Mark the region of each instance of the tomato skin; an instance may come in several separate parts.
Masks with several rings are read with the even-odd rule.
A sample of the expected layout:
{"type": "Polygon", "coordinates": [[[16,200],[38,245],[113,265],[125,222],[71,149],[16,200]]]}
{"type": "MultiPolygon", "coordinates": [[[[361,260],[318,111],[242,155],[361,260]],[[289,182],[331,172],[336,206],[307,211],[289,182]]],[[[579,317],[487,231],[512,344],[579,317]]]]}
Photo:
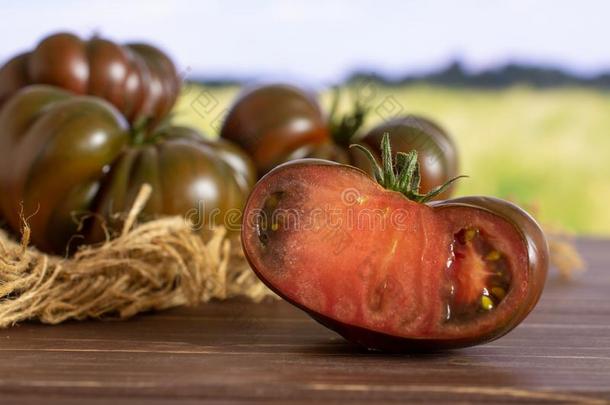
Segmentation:
{"type": "Polygon", "coordinates": [[[117,107],[132,123],[148,118],[157,123],[170,111],[177,98],[180,88],[180,83],[174,64],[163,52],[149,45],[137,44],[119,45],[113,42],[97,37],[87,40],[82,40],[73,34],[59,33],[44,38],[32,51],[17,56],[6,63],[0,70],[0,106],[22,87],[32,84],[49,84],[68,90],[76,94],[97,96],[105,99],[117,107]]]}
{"type": "MultiPolygon", "coordinates": [[[[427,204],[414,203],[395,191],[385,190],[359,169],[322,160],[306,159],[289,162],[271,171],[256,185],[246,205],[242,230],[242,241],[246,257],[259,278],[279,295],[351,341],[370,348],[388,351],[401,351],[447,349],[475,345],[499,338],[519,324],[533,308],[541,294],[548,265],[548,250],[544,235],[534,220],[523,211],[509,202],[487,197],[470,197],[427,204]],[[457,230],[470,226],[480,227],[508,257],[513,284],[505,298],[494,312],[473,319],[445,321],[443,294],[446,288],[446,268],[457,230]],[[353,228],[335,228],[327,235],[323,222],[310,226],[308,214],[320,209],[336,214],[344,204],[344,190],[357,191],[362,198],[357,200],[364,212],[383,212],[385,216],[404,210],[407,228],[390,227],[371,231],[353,228]],[[258,216],[266,212],[269,198],[280,194],[273,210],[298,213],[304,228],[261,225],[258,216]],[[378,286],[383,286],[383,291],[376,293],[378,286]]],[[[345,218],[359,218],[357,210],[345,218]]]]}
{"type": "Polygon", "coordinates": [[[242,191],[242,194],[247,195],[254,186],[257,180],[256,169],[253,162],[243,149],[230,141],[221,138],[212,140],[206,137],[202,137],[199,132],[191,128],[179,126],[173,126],[170,131],[163,132],[163,139],[172,139],[177,138],[182,139],[186,138],[201,144],[204,144],[214,149],[214,152],[233,169],[234,175],[239,186],[242,191]]]}
{"type": "Polygon", "coordinates": [[[103,240],[105,235],[100,226],[100,218],[113,230],[121,226],[121,221],[115,221],[116,214],[126,212],[132,205],[142,185],[148,182],[153,188],[152,195],[142,212],[142,219],[150,219],[162,215],[187,215],[200,224],[225,221],[227,215],[239,216],[254,175],[251,163],[235,146],[204,141],[195,131],[187,128],[169,126],[161,129],[143,143],[137,143],[125,118],[109,103],[99,98],[75,95],[51,86],[35,85],[24,88],[8,101],[0,113],[0,149],[5,155],[0,162],[0,212],[16,233],[21,229],[21,202],[23,202],[23,215],[30,222],[32,243],[46,252],[65,253],[67,244],[78,233],[81,239],[75,242],[95,243],[103,240]],[[79,233],[76,217],[90,216],[79,233]]]}
{"type": "Polygon", "coordinates": [[[372,175],[373,171],[369,161],[366,157],[360,150],[346,147],[331,141],[313,145],[306,145],[296,150],[285,159],[285,162],[301,159],[323,159],[342,164],[352,165],[361,169],[372,175]]]}
{"type": "Polygon", "coordinates": [[[29,53],[23,53],[14,57],[5,63],[0,70],[0,107],[15,93],[21,88],[29,84],[27,69],[27,64],[29,53]]]}
{"type": "Polygon", "coordinates": [[[286,157],[302,146],[321,143],[329,139],[329,133],[325,119],[317,102],[311,95],[291,85],[274,84],[257,87],[244,91],[238,98],[231,108],[224,122],[220,136],[234,142],[241,147],[252,157],[260,176],[286,160],[286,157]]]}

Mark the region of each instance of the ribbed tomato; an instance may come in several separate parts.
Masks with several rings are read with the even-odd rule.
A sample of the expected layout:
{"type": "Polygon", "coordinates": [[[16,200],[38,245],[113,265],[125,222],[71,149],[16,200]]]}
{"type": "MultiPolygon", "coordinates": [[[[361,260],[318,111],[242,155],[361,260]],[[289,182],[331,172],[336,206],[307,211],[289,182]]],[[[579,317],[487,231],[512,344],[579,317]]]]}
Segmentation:
{"type": "Polygon", "coordinates": [[[0,106],[22,87],[32,84],[47,84],[57,86],[79,95],[87,94],[104,98],[115,106],[132,123],[146,119],[157,123],[172,109],[180,90],[180,82],[174,65],[168,56],[155,47],[144,44],[134,44],[120,45],[108,40],[97,37],[85,41],[70,33],[59,33],[44,38],[32,51],[21,54],[8,61],[0,70],[0,106]]]}
{"type": "Polygon", "coordinates": [[[34,85],[22,89],[6,103],[0,113],[0,212],[15,232],[20,232],[22,216],[28,219],[33,243],[41,250],[63,253],[71,240],[73,244],[98,242],[104,238],[99,219],[112,229],[116,223],[116,214],[123,213],[131,207],[142,184],[147,183],[153,186],[153,193],[143,211],[143,218],[165,215],[182,215],[197,209],[198,218],[190,218],[201,223],[231,220],[237,221],[249,190],[254,182],[254,168],[244,152],[226,141],[217,143],[205,141],[194,130],[182,127],[166,126],[145,137],[134,132],[120,112],[109,103],[96,97],[78,96],[52,86],[34,85]],[[78,227],[81,218],[91,218],[84,222],[78,227]]]}
{"type": "Polygon", "coordinates": [[[463,347],[493,340],[507,333],[521,322],[533,308],[542,292],[548,265],[548,251],[544,234],[534,220],[520,208],[506,201],[485,197],[470,197],[426,204],[430,198],[443,191],[442,187],[424,195],[418,193],[419,177],[416,153],[398,153],[395,172],[390,159],[389,139],[386,135],[384,169],[376,168],[375,173],[378,183],[360,169],[323,160],[307,159],[286,163],[271,171],[255,187],[245,207],[242,238],[245,254],[256,273],[271,289],[322,323],[350,340],[369,348],[393,351],[463,347]]]}

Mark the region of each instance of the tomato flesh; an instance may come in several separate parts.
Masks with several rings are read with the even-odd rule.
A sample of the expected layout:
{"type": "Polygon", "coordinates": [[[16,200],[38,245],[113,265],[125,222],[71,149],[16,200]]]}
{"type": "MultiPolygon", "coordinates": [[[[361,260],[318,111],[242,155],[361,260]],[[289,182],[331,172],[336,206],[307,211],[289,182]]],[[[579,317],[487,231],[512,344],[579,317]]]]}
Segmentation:
{"type": "Polygon", "coordinates": [[[388,339],[412,343],[416,346],[451,347],[470,345],[498,337],[514,327],[523,313],[522,304],[528,293],[528,272],[527,249],[522,235],[512,223],[490,212],[468,207],[432,207],[410,201],[398,193],[385,190],[359,170],[345,166],[306,160],[280,166],[261,180],[252,193],[246,208],[242,238],[246,255],[254,270],[265,283],[284,298],[310,313],[313,317],[347,337],[371,347],[383,347],[388,339]]]}

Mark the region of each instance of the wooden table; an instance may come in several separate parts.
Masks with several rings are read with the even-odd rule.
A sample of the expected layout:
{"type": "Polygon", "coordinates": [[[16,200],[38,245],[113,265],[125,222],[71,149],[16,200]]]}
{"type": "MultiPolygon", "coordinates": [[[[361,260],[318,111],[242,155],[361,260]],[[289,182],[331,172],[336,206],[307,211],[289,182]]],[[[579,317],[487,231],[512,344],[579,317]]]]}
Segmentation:
{"type": "Polygon", "coordinates": [[[220,402],[259,400],[266,402],[305,401],[410,401],[549,402],[610,403],[610,241],[589,240],[578,242],[589,264],[589,271],[572,283],[563,283],[551,276],[540,304],[529,318],[510,334],[491,344],[452,352],[394,356],[366,352],[352,346],[299,311],[282,302],[255,305],[239,300],[140,316],[128,322],[75,322],[53,327],[35,324],[26,324],[0,332],[0,402],[82,404],[85,400],[94,403],[198,403],[205,399],[220,402]]]}

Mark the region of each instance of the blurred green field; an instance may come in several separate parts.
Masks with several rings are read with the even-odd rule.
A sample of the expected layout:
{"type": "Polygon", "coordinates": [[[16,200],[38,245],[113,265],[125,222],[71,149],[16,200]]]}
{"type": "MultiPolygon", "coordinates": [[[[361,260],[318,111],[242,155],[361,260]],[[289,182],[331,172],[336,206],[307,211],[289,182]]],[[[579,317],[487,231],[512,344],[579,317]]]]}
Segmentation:
{"type": "MultiPolygon", "coordinates": [[[[457,191],[461,195],[485,194],[508,198],[532,208],[543,223],[560,227],[575,233],[610,237],[610,94],[577,88],[544,90],[516,87],[503,90],[486,90],[452,89],[419,85],[401,87],[376,87],[367,93],[372,106],[381,108],[399,105],[408,113],[423,114],[435,119],[454,136],[461,154],[461,173],[471,176],[460,182],[457,191]]],[[[219,88],[190,85],[184,91],[175,110],[175,121],[197,127],[212,136],[217,133],[223,116],[239,89],[234,87],[219,88]]],[[[381,120],[384,114],[371,113],[366,126],[372,125],[381,120]]],[[[322,97],[325,107],[329,104],[330,95],[327,91],[322,97]]],[[[350,107],[346,101],[341,109],[350,107]]]]}

